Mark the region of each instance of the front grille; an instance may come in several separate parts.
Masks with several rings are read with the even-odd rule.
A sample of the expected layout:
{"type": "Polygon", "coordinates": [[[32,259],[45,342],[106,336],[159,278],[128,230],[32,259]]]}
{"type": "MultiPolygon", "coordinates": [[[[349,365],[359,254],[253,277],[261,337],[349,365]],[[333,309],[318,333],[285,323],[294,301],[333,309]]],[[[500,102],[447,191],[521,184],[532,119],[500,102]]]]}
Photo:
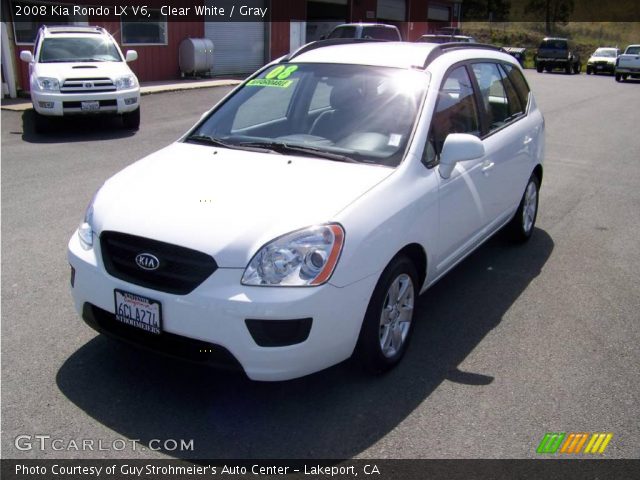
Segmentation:
{"type": "Polygon", "coordinates": [[[61,93],[82,93],[105,92],[109,92],[116,91],[116,86],[110,78],[104,77],[98,78],[70,78],[64,81],[60,89],[61,93]]]}
{"type": "Polygon", "coordinates": [[[142,237],[111,231],[106,231],[101,234],[100,238],[103,261],[106,269],[110,275],[128,282],[148,288],[165,292],[182,295],[190,293],[217,269],[217,264],[211,256],[202,252],[163,242],[142,237]],[[159,267],[154,270],[146,270],[138,266],[135,258],[142,253],[151,254],[159,259],[159,267]]]}

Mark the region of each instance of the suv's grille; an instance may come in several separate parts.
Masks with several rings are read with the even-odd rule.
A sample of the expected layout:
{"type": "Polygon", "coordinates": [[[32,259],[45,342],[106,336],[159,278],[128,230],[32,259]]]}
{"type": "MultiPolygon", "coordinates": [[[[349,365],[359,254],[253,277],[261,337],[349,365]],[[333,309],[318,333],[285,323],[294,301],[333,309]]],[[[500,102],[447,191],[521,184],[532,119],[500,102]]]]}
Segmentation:
{"type": "Polygon", "coordinates": [[[105,231],[100,236],[102,255],[105,267],[108,273],[115,277],[137,285],[170,293],[183,295],[192,291],[214,272],[218,268],[215,260],[207,254],[194,250],[150,239],[112,231],[105,231]],[[138,266],[135,258],[142,253],[151,254],[159,259],[159,266],[154,270],[146,270],[138,266]]]}
{"type": "Polygon", "coordinates": [[[70,78],[64,81],[64,82],[60,89],[61,93],[81,93],[104,92],[116,91],[116,86],[110,78],[70,78]]]}

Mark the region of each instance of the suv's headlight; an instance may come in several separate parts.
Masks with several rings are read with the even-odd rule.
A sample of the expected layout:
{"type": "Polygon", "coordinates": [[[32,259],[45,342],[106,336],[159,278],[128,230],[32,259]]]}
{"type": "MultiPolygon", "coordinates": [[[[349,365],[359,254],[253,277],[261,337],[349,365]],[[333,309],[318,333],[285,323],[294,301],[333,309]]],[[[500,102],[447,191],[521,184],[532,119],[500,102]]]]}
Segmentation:
{"type": "Polygon", "coordinates": [[[44,91],[59,91],[59,87],[60,88],[58,79],[50,77],[36,77],[37,84],[40,89],[44,91]]]}
{"type": "Polygon", "coordinates": [[[93,215],[94,211],[93,204],[98,192],[96,192],[87,207],[83,221],[78,228],[78,236],[80,240],[81,246],[86,250],[90,250],[93,246],[93,234],[94,230],[93,225],[93,215]]]}
{"type": "Polygon", "coordinates": [[[316,286],[327,282],[334,270],[340,255],[343,246],[345,234],[343,228],[337,224],[326,224],[295,231],[275,239],[264,246],[258,251],[246,267],[241,284],[248,285],[273,286],[316,286]]]}
{"type": "Polygon", "coordinates": [[[135,75],[127,75],[115,79],[115,84],[117,89],[122,90],[126,89],[133,88],[137,85],[137,81],[135,75]]]}

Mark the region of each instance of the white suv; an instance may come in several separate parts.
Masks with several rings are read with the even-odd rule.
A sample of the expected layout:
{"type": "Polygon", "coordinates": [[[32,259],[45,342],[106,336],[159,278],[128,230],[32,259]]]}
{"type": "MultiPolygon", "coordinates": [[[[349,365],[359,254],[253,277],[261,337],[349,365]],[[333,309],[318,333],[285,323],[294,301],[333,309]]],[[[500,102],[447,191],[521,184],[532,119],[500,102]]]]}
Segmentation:
{"type": "Polygon", "coordinates": [[[34,44],[34,54],[26,50],[21,52],[20,58],[29,64],[31,98],[36,113],[35,122],[36,131],[43,131],[47,125],[47,117],[59,117],[65,115],[106,113],[122,115],[124,127],[138,130],[140,121],[140,90],[138,80],[127,64],[137,59],[137,53],[132,50],[127,51],[125,57],[109,32],[99,27],[59,26],[61,27],[42,27],[39,31],[34,44]]]}
{"type": "Polygon", "coordinates": [[[505,225],[516,240],[525,241],[533,234],[543,173],[544,121],[516,59],[493,47],[476,44],[378,43],[335,39],[313,43],[262,68],[207,113],[181,140],[143,159],[107,180],[95,195],[67,249],[76,309],[96,331],[177,356],[214,363],[230,358],[255,380],[284,380],[312,373],[356,355],[375,372],[393,367],[403,356],[411,334],[417,297],[505,225]]]}

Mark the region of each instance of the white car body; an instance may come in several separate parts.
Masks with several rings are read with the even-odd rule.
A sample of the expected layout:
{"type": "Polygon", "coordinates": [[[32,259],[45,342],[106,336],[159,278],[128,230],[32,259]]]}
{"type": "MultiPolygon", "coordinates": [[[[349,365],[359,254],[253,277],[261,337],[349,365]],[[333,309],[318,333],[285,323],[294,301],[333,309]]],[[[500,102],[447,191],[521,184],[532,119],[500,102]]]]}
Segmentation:
{"type": "Polygon", "coordinates": [[[133,112],[140,107],[140,91],[139,82],[127,63],[138,57],[134,51],[127,52],[127,58],[123,55],[116,42],[106,30],[98,27],[42,27],[34,45],[34,55],[27,51],[21,52],[21,59],[29,64],[30,90],[33,107],[39,115],[57,117],[73,114],[117,113],[122,114],[133,112]],[[42,61],[42,43],[49,38],[74,38],[79,39],[99,37],[105,42],[110,42],[118,53],[119,61],[75,61],[46,63],[42,61]],[[55,79],[60,87],[54,89],[43,89],[38,80],[43,78],[55,79]],[[125,88],[116,87],[117,80],[124,77],[133,77],[132,85],[125,88]]]}
{"type": "MultiPolygon", "coordinates": [[[[251,380],[284,380],[309,374],[349,358],[353,354],[373,291],[387,265],[401,251],[423,252],[425,262],[415,267],[422,273],[417,291],[423,292],[514,217],[531,174],[541,167],[544,150],[543,118],[531,94],[525,116],[483,138],[484,156],[456,163],[447,177],[444,164],[429,169],[421,162],[441,81],[451,65],[477,58],[503,62],[520,69],[513,57],[497,51],[465,48],[444,53],[428,64],[423,78],[430,86],[403,160],[396,168],[335,162],[321,159],[218,148],[213,161],[211,146],[177,142],[135,163],[108,180],[93,199],[92,248],[85,247],[76,233],[69,242],[68,259],[74,271],[73,293],[76,309],[81,315],[88,303],[110,314],[114,314],[114,290],[121,290],[158,301],[162,307],[162,331],[224,347],[240,364],[251,380]],[[177,295],[136,285],[105,272],[99,238],[107,230],[149,238],[203,252],[214,258],[218,269],[187,295],[177,295]],[[344,230],[344,246],[332,276],[324,285],[305,287],[243,286],[243,273],[258,250],[273,239],[298,229],[326,223],[340,224],[344,230]],[[307,339],[300,343],[279,347],[260,347],[245,326],[245,319],[281,320],[307,318],[314,319],[307,339]],[[288,188],[269,190],[269,195],[253,194],[274,181],[288,188]],[[326,193],[309,195],[309,178],[316,185],[326,186],[326,193]]],[[[319,62],[391,66],[406,69],[422,64],[434,45],[427,44],[378,43],[334,46],[307,51],[294,58],[296,64],[319,62]]]]}

